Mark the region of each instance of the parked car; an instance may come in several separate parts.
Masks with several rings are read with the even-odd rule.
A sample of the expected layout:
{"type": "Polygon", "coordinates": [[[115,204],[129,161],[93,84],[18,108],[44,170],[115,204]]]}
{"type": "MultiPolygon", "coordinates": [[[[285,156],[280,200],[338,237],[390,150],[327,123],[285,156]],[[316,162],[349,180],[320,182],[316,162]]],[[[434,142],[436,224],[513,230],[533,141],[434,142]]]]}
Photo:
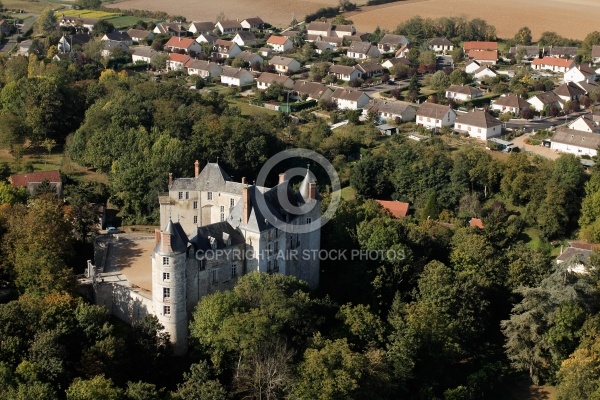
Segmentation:
{"type": "Polygon", "coordinates": [[[122,232],[117,228],[115,227],[107,227],[107,229],[106,233],[109,234],[114,234],[122,232]]]}

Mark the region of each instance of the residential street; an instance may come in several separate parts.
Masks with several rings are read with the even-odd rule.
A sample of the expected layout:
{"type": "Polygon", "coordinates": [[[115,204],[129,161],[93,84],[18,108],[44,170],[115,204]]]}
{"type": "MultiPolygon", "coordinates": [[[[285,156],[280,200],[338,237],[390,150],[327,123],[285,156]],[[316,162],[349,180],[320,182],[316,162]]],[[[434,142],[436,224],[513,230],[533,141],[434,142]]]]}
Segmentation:
{"type": "Polygon", "coordinates": [[[5,53],[10,52],[17,43],[17,38],[22,34],[28,31],[35,22],[39,16],[35,14],[14,14],[19,16],[21,18],[28,18],[24,22],[22,27],[19,28],[19,32],[18,32],[7,39],[9,40],[4,44],[0,46],[0,53],[5,53]]]}

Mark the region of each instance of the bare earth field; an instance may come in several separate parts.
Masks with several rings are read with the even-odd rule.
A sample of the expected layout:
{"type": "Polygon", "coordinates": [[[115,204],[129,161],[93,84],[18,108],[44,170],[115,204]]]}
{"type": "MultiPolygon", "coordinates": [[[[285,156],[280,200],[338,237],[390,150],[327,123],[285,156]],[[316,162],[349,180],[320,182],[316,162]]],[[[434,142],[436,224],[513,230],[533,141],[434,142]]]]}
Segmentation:
{"type": "Polygon", "coordinates": [[[123,9],[141,9],[166,12],[172,15],[184,15],[188,21],[214,21],[219,13],[223,12],[227,19],[237,19],[242,20],[246,18],[258,16],[268,23],[278,27],[288,26],[292,19],[293,12],[297,20],[301,22],[305,15],[323,7],[331,7],[339,4],[339,0],[235,0],[213,1],[174,0],[170,1],[156,0],[129,0],[109,6],[123,9]]]}
{"type": "MultiPolygon", "coordinates": [[[[496,26],[498,35],[502,37],[512,37],[519,28],[528,25],[536,39],[543,31],[553,31],[570,38],[582,39],[590,32],[600,29],[600,0],[411,0],[404,2],[373,7],[350,17],[360,31],[372,31],[378,26],[393,31],[398,23],[416,15],[434,18],[445,16],[465,16],[470,18],[479,17],[496,26]]],[[[165,11],[172,15],[183,15],[189,20],[213,20],[222,11],[228,19],[242,19],[258,15],[266,21],[278,27],[287,26],[291,20],[293,12],[299,22],[308,13],[313,12],[320,8],[339,4],[339,0],[231,0],[216,2],[209,1],[175,0],[167,2],[160,0],[129,0],[113,5],[125,9],[144,9],[165,11]]],[[[358,5],[365,2],[357,0],[358,5]]]]}
{"type": "Polygon", "coordinates": [[[445,16],[465,16],[469,18],[480,17],[496,27],[498,36],[505,38],[512,37],[520,27],[527,26],[531,29],[534,39],[538,38],[543,31],[554,31],[563,36],[576,39],[584,39],[587,34],[596,30],[600,30],[598,23],[600,19],[600,1],[596,0],[435,0],[393,3],[379,8],[349,16],[360,31],[373,31],[377,26],[391,30],[395,29],[399,22],[406,20],[416,15],[434,18],[445,16]]]}

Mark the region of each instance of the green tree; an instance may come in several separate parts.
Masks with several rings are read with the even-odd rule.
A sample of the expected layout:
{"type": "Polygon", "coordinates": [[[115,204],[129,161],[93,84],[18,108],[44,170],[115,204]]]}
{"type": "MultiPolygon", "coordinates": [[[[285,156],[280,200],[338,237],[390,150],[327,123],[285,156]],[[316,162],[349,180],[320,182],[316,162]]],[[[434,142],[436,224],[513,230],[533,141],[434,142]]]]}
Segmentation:
{"type": "Polygon", "coordinates": [[[600,45],[600,32],[595,31],[588,34],[585,38],[581,44],[579,48],[579,52],[582,56],[583,60],[589,61],[592,60],[592,47],[596,45],[600,45]]]}
{"type": "Polygon", "coordinates": [[[184,382],[178,385],[177,391],[173,394],[176,399],[187,400],[194,400],[198,399],[207,400],[224,400],[228,397],[226,391],[219,381],[214,379],[210,379],[212,374],[208,365],[204,360],[202,362],[192,365],[189,372],[184,373],[184,382]]]}
{"type": "Polygon", "coordinates": [[[39,17],[36,23],[36,29],[38,33],[45,35],[52,35],[56,33],[58,29],[58,22],[54,12],[51,8],[48,8],[43,11],[39,17]]]}
{"type": "Polygon", "coordinates": [[[514,40],[516,44],[525,45],[530,45],[532,41],[532,35],[531,30],[527,27],[521,27],[517,32],[514,37],[514,40]]]}
{"type": "Polygon", "coordinates": [[[129,400],[159,400],[164,398],[154,384],[139,381],[137,382],[128,382],[127,387],[125,393],[125,398],[129,400]]]}
{"type": "Polygon", "coordinates": [[[101,7],[101,0],[78,0],[77,5],[83,9],[97,9],[101,7]]]}
{"type": "Polygon", "coordinates": [[[80,378],[76,378],[66,391],[66,396],[67,400],[94,400],[98,399],[117,400],[121,399],[123,395],[123,391],[113,384],[112,380],[104,378],[103,376],[97,376],[88,380],[84,380],[80,378]]]}
{"type": "Polygon", "coordinates": [[[441,92],[448,88],[450,84],[450,79],[446,73],[442,71],[438,71],[432,75],[429,81],[429,84],[432,89],[438,92],[441,92]]]}
{"type": "Polygon", "coordinates": [[[455,46],[454,50],[451,52],[451,56],[454,64],[456,64],[462,61],[464,57],[464,53],[462,48],[459,46],[455,46]]]}
{"type": "Polygon", "coordinates": [[[101,37],[108,33],[112,33],[115,29],[114,25],[109,21],[104,19],[101,19],[93,26],[92,31],[96,37],[101,37]]]}

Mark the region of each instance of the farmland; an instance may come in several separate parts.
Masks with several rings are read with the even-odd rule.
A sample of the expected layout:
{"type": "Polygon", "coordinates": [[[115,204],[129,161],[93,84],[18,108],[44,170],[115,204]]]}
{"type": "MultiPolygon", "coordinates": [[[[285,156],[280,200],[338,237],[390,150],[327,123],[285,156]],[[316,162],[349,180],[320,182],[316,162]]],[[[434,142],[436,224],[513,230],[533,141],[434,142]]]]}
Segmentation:
{"type": "Polygon", "coordinates": [[[102,19],[106,19],[120,16],[120,14],[102,11],[81,9],[82,10],[61,10],[56,12],[57,18],[64,14],[65,15],[74,15],[80,18],[102,19]]]}
{"type": "MultiPolygon", "coordinates": [[[[544,31],[555,31],[564,36],[582,40],[587,33],[597,30],[597,22],[600,17],[600,2],[596,0],[505,0],[500,3],[495,0],[409,0],[401,2],[366,8],[362,12],[354,13],[350,17],[360,31],[372,31],[378,26],[392,31],[401,22],[415,15],[434,18],[445,16],[465,16],[471,18],[479,17],[496,26],[499,37],[511,37],[522,26],[528,25],[536,38],[544,31]]],[[[272,0],[233,0],[225,2],[205,2],[200,8],[197,3],[190,0],[175,0],[171,2],[164,2],[160,0],[126,0],[113,6],[124,9],[143,9],[164,11],[172,15],[184,15],[190,20],[213,20],[222,11],[228,19],[242,19],[257,15],[275,26],[284,27],[291,21],[293,12],[298,20],[302,20],[303,16],[322,7],[330,7],[339,4],[339,0],[280,0],[274,8],[272,0]]],[[[355,1],[360,5],[366,1],[355,1]]]]}

